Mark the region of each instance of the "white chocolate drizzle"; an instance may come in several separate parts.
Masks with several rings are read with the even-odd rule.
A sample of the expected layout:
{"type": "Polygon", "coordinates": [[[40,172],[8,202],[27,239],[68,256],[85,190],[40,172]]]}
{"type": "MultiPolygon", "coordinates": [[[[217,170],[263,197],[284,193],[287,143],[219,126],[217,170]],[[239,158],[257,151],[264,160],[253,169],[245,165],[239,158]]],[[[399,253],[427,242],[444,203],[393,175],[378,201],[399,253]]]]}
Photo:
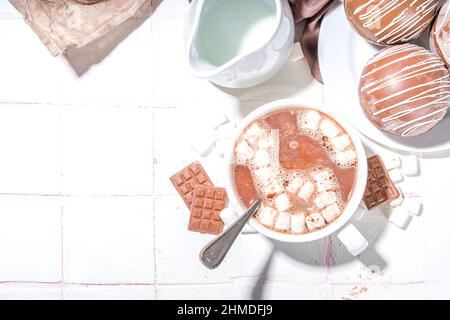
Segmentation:
{"type": "Polygon", "coordinates": [[[356,8],[353,13],[362,22],[365,28],[380,29],[375,34],[377,43],[395,44],[401,42],[406,42],[419,36],[423,30],[432,20],[435,15],[431,14],[435,11],[438,5],[438,1],[434,0],[412,0],[369,0],[356,8]],[[396,10],[404,8],[392,21],[383,28],[379,27],[383,19],[396,10]]]}
{"type": "Polygon", "coordinates": [[[421,47],[409,44],[397,45],[383,50],[369,61],[369,65],[378,64],[374,69],[366,68],[362,76],[360,91],[363,95],[370,96],[370,109],[373,117],[380,117],[380,121],[391,131],[402,136],[412,136],[420,129],[427,126],[431,127],[443,118],[450,103],[450,80],[444,64],[440,59],[421,47]],[[398,91],[380,98],[374,97],[384,95],[379,91],[392,87],[400,87],[398,91]],[[387,69],[400,63],[407,65],[394,72],[388,72],[387,69]],[[410,86],[405,86],[405,82],[415,78],[424,79],[424,81],[418,81],[410,86]],[[408,116],[407,120],[401,118],[408,116]],[[417,57],[421,57],[418,63],[417,57]],[[397,101],[403,97],[402,101],[397,101]]]}

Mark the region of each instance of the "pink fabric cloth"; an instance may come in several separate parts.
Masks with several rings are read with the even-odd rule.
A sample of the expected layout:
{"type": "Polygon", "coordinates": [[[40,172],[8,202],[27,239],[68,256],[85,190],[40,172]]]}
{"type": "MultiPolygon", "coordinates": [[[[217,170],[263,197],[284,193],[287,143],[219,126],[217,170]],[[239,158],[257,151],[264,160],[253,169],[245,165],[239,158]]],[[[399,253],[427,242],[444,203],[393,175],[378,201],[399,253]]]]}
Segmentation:
{"type": "MultiPolygon", "coordinates": [[[[309,65],[312,76],[317,80],[323,83],[318,60],[318,40],[321,22],[324,15],[334,1],[335,0],[288,0],[292,9],[296,24],[305,21],[306,25],[300,41],[304,55],[309,65]]],[[[190,2],[193,0],[187,0],[190,2]]]]}
{"type": "Polygon", "coordinates": [[[318,39],[320,30],[320,26],[323,16],[335,0],[289,0],[293,13],[296,24],[303,21],[306,23],[305,28],[300,40],[304,55],[309,65],[312,76],[321,83],[323,83],[318,60],[318,39]]]}

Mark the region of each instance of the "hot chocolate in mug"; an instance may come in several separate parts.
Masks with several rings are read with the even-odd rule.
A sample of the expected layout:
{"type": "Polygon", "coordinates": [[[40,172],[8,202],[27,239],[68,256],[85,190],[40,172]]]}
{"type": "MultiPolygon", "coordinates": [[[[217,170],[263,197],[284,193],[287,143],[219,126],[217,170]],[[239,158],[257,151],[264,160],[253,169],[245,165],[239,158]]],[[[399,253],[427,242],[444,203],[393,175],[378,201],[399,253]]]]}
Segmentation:
{"type": "MultiPolygon", "coordinates": [[[[258,212],[249,222],[250,226],[263,235],[272,239],[284,242],[299,243],[315,241],[335,233],[351,254],[356,256],[363,252],[368,246],[368,242],[363,236],[349,221],[356,212],[362,200],[366,187],[368,170],[367,163],[367,157],[361,141],[356,131],[342,119],[325,111],[323,107],[306,105],[300,101],[292,100],[279,100],[267,104],[252,112],[241,121],[235,136],[226,153],[225,184],[232,208],[237,212],[243,213],[249,205],[244,193],[249,184],[256,185],[256,183],[245,183],[236,179],[236,146],[238,142],[243,141],[243,137],[254,124],[265,119],[272,119],[276,125],[287,126],[286,121],[282,116],[291,114],[298,118],[310,117],[317,127],[319,122],[324,120],[323,127],[337,135],[337,129],[340,135],[336,141],[341,147],[343,139],[351,144],[351,152],[346,154],[342,159],[349,159],[349,154],[353,155],[354,161],[351,173],[352,185],[350,192],[346,192],[345,199],[338,205],[329,201],[331,196],[341,199],[343,198],[339,192],[329,192],[315,193],[314,203],[318,203],[313,207],[326,208],[320,213],[314,213],[302,214],[300,218],[307,217],[309,229],[305,227],[305,232],[292,232],[292,226],[282,230],[276,228],[268,227],[258,217],[258,212]],[[313,219],[313,215],[324,223],[320,228],[315,229],[310,226],[317,222],[313,219]],[[331,215],[333,208],[341,208],[338,214],[331,215]],[[271,115],[279,115],[278,120],[271,115]],[[243,183],[244,187],[239,185],[243,183]]],[[[318,158],[320,153],[314,150],[313,141],[308,142],[309,138],[308,134],[294,141],[289,141],[289,145],[299,150],[303,150],[305,159],[299,157],[301,161],[306,160],[313,164],[316,153],[318,158]]],[[[274,200],[268,196],[266,200],[275,204],[275,211],[280,208],[288,209],[286,191],[281,191],[274,200]]],[[[299,190],[299,196],[306,192],[299,188],[302,182],[295,182],[293,178],[287,178],[288,181],[283,180],[285,190],[299,190]],[[297,189],[294,189],[293,185],[297,185],[297,189]]],[[[318,145],[322,147],[322,139],[325,152],[328,147],[329,137],[322,135],[321,140],[317,137],[318,145]]],[[[265,158],[255,154],[251,161],[265,165],[265,158]]],[[[280,157],[286,158],[285,154],[275,151],[279,167],[285,160],[280,157]]],[[[292,209],[290,213],[283,213],[292,224],[293,214],[292,209]]],[[[308,196],[312,195],[312,190],[326,189],[315,185],[308,196]]],[[[254,186],[260,199],[263,192],[254,186]]],[[[335,179],[340,182],[339,174],[334,175],[336,171],[332,171],[335,179]]],[[[270,177],[269,167],[263,167],[270,177]]],[[[281,210],[277,211],[277,220],[281,214],[281,210]]],[[[262,144],[267,144],[268,139],[263,139],[262,144]]],[[[279,136],[279,140],[271,140],[281,145],[279,136]]],[[[320,170],[329,170],[319,165],[320,170]]],[[[298,172],[294,172],[292,176],[299,176],[298,172]]],[[[309,120],[304,123],[307,128],[309,120]]],[[[283,169],[285,173],[291,171],[283,169]]],[[[254,169],[248,169],[249,172],[254,169]]]]}

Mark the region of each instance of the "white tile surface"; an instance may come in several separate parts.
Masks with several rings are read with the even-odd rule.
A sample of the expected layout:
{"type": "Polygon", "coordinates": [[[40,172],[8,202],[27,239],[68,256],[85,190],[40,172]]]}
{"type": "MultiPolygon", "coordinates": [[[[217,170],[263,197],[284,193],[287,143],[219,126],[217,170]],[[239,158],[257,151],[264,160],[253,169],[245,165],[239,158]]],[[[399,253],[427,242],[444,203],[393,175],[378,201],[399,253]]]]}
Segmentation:
{"type": "Polygon", "coordinates": [[[0,299],[3,300],[62,300],[62,289],[57,286],[42,285],[38,284],[27,283],[25,284],[0,284],[0,299]]]}
{"type": "Polygon", "coordinates": [[[151,197],[117,197],[115,198],[72,198],[64,200],[64,210],[63,214],[64,228],[63,238],[64,242],[64,281],[75,283],[152,284],[154,280],[153,211],[153,202],[151,197]]]}
{"type": "Polygon", "coordinates": [[[141,286],[129,285],[107,285],[103,286],[93,285],[86,286],[72,285],[64,286],[63,293],[64,300],[155,300],[155,290],[154,286],[149,286],[145,285],[141,286]]]}
{"type": "Polygon", "coordinates": [[[58,282],[62,280],[61,269],[62,254],[61,223],[61,205],[58,199],[48,197],[0,196],[0,250],[1,254],[0,261],[0,282],[19,281],[58,282]]]}
{"type": "Polygon", "coordinates": [[[26,193],[59,194],[61,187],[61,160],[60,147],[61,143],[60,126],[61,119],[60,114],[60,108],[36,105],[24,105],[0,104],[0,149],[2,153],[0,160],[0,193],[26,193]]]}
{"type": "Polygon", "coordinates": [[[204,300],[231,300],[242,299],[242,294],[241,285],[234,283],[230,284],[207,284],[185,285],[157,285],[157,299],[167,300],[165,299],[204,300]]]}
{"type": "Polygon", "coordinates": [[[200,159],[216,185],[223,185],[223,161],[217,156],[202,158],[189,147],[189,133],[202,133],[202,123],[208,114],[223,112],[235,123],[263,104],[276,99],[295,97],[307,104],[322,104],[324,88],[312,79],[305,60],[289,61],[275,77],[255,88],[239,90],[226,90],[192,77],[184,65],[183,34],[183,17],[188,2],[179,0],[164,0],[146,22],[130,33],[130,23],[121,27],[116,34],[85,51],[71,51],[69,58],[51,56],[32,31],[7,1],[0,1],[0,36],[3,45],[0,56],[0,246],[0,299],[168,299],[173,298],[216,299],[316,299],[449,298],[450,278],[448,272],[450,267],[448,225],[450,205],[446,181],[450,180],[448,154],[436,159],[421,159],[421,177],[407,177],[401,185],[406,196],[415,198],[424,203],[424,214],[414,218],[405,231],[390,225],[386,214],[379,210],[368,213],[354,224],[370,242],[370,250],[358,259],[351,257],[335,236],[305,245],[288,245],[270,241],[258,235],[241,235],[221,267],[213,271],[205,269],[198,260],[198,252],[213,237],[187,231],[189,212],[167,179],[188,163],[200,159]],[[84,74],[78,75],[72,65],[99,58],[84,74]],[[118,45],[108,53],[108,47],[115,41],[118,45]]]}
{"type": "Polygon", "coordinates": [[[134,108],[130,109],[107,107],[77,107],[68,108],[62,115],[62,134],[63,190],[64,194],[112,194],[116,195],[129,194],[137,195],[150,194],[152,190],[153,156],[152,135],[153,118],[151,109],[141,108],[134,108]]]}
{"type": "Polygon", "coordinates": [[[235,262],[240,258],[241,249],[237,244],[232,248],[219,269],[211,271],[204,267],[201,263],[198,256],[199,252],[207,243],[213,239],[213,236],[196,233],[187,231],[189,216],[189,211],[184,203],[176,196],[162,196],[155,199],[155,226],[157,226],[155,235],[156,259],[156,280],[157,284],[186,284],[209,283],[222,283],[231,281],[231,277],[237,273],[240,265],[235,262]],[[176,259],[180,263],[173,263],[176,259]]]}

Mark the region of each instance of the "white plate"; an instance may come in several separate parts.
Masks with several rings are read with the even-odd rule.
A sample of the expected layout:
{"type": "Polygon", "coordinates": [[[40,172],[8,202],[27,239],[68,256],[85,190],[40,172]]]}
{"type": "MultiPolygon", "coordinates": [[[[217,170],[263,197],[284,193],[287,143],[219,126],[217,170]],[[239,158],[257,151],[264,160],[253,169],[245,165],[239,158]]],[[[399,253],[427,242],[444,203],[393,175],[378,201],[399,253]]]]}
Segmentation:
{"type": "MultiPolygon", "coordinates": [[[[351,27],[345,15],[343,0],[338,0],[329,10],[323,20],[319,38],[319,61],[325,86],[325,104],[330,108],[339,108],[339,112],[363,134],[368,138],[384,146],[400,151],[415,153],[422,155],[450,150],[450,118],[449,114],[431,131],[421,136],[410,138],[398,138],[384,133],[376,128],[365,116],[359,103],[358,92],[359,79],[363,69],[369,59],[382,48],[369,43],[357,34],[351,27]]],[[[427,33],[417,43],[427,46],[427,33]]]]}

